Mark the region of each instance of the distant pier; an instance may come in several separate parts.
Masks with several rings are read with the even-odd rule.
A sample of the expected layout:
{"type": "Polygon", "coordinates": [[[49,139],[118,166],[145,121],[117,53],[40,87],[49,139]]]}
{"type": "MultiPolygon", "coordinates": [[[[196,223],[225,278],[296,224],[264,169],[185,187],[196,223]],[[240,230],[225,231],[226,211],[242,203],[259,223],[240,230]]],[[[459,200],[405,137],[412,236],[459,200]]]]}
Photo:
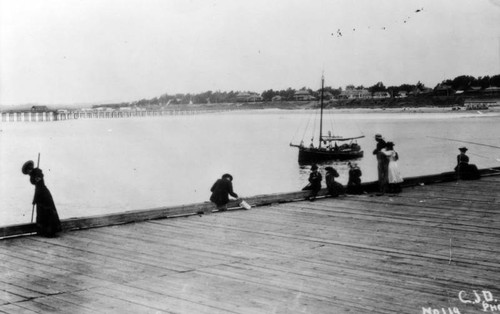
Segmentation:
{"type": "Polygon", "coordinates": [[[37,111],[16,111],[0,112],[0,122],[44,122],[70,120],[81,119],[100,119],[119,118],[142,117],[173,116],[171,115],[194,115],[230,111],[235,110],[232,108],[217,109],[207,108],[199,108],[154,110],[147,110],[133,109],[129,110],[123,109],[108,109],[104,110],[94,109],[72,110],[37,111]]]}

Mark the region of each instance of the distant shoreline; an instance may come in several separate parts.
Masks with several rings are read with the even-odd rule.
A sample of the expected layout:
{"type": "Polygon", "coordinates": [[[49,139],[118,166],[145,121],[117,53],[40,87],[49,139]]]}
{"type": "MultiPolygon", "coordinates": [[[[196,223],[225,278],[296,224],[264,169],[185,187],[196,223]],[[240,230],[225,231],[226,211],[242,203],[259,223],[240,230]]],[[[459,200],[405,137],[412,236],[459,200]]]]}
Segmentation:
{"type": "MultiPolygon", "coordinates": [[[[207,104],[176,105],[154,108],[149,108],[149,111],[220,111],[250,111],[269,112],[273,111],[278,112],[282,111],[303,112],[314,110],[320,110],[317,101],[312,102],[300,103],[295,102],[287,104],[281,103],[233,103],[207,104]]],[[[340,113],[360,113],[364,114],[393,113],[448,113],[452,114],[463,113],[461,114],[469,113],[473,114],[500,113],[500,101],[497,101],[497,105],[490,106],[488,109],[476,109],[466,110],[464,106],[457,106],[453,107],[447,106],[422,106],[400,107],[370,107],[362,106],[358,107],[352,106],[347,107],[331,106],[327,106],[323,109],[326,111],[340,113]]],[[[20,107],[13,107],[0,107],[0,112],[6,113],[13,112],[31,112],[30,108],[24,106],[20,107]]],[[[76,108],[72,108],[68,111],[78,111],[87,109],[76,108]]],[[[49,107],[48,110],[52,112],[59,110],[49,107]]]]}
{"type": "MultiPolygon", "coordinates": [[[[495,107],[490,107],[489,109],[481,110],[467,110],[463,109],[457,110],[452,110],[452,108],[434,107],[403,108],[375,108],[371,109],[367,108],[331,108],[323,109],[328,113],[351,114],[399,114],[403,113],[412,114],[430,114],[434,113],[447,114],[475,115],[482,114],[500,114],[500,106],[495,107]]],[[[246,109],[240,108],[240,110],[235,110],[236,113],[241,110],[249,112],[255,111],[258,112],[267,112],[272,113],[286,112],[295,113],[308,112],[314,110],[319,110],[319,108],[262,108],[264,109],[250,108],[246,109]]]]}
{"type": "Polygon", "coordinates": [[[371,109],[361,108],[339,109],[334,109],[334,111],[342,113],[454,113],[452,114],[459,113],[468,113],[477,114],[478,111],[484,113],[500,113],[500,107],[490,107],[489,109],[481,110],[467,110],[463,109],[459,110],[452,110],[452,108],[434,107],[420,107],[416,108],[377,108],[371,109]]]}

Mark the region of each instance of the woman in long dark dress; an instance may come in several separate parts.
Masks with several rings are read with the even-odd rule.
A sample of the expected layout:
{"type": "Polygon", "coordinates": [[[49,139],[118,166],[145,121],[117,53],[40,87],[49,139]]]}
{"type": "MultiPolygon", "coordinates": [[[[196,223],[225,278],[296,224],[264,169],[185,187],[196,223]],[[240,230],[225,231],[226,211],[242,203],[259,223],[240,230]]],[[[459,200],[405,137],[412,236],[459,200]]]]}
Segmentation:
{"type": "Polygon", "coordinates": [[[311,172],[308,179],[309,183],[309,184],[302,189],[303,191],[305,190],[309,190],[311,191],[307,199],[311,201],[314,201],[318,193],[321,189],[321,185],[322,177],[321,173],[318,170],[318,166],[314,163],[311,167],[311,172]]]}
{"type": "Polygon", "coordinates": [[[221,179],[218,179],[213,185],[211,189],[212,194],[209,200],[214,203],[219,211],[223,211],[227,210],[227,205],[229,201],[229,195],[237,199],[238,195],[234,193],[232,184],[233,178],[230,174],[224,174],[221,179]]]}
{"type": "Polygon", "coordinates": [[[459,148],[460,153],[457,157],[457,164],[455,168],[455,170],[459,179],[468,180],[472,180],[479,179],[480,175],[476,165],[474,164],[469,164],[469,158],[466,154],[466,153],[468,149],[466,147],[463,147],[459,148]]]}
{"type": "Polygon", "coordinates": [[[325,167],[326,172],[325,179],[329,195],[332,197],[338,197],[339,195],[343,195],[345,194],[345,190],[342,184],[341,184],[334,179],[340,176],[339,175],[337,171],[333,167],[327,166],[329,167],[325,167]]]}
{"type": "Polygon", "coordinates": [[[363,194],[363,189],[361,184],[361,180],[362,172],[356,163],[352,162],[353,163],[349,162],[348,164],[349,168],[350,168],[348,173],[349,177],[347,187],[347,193],[352,194],[363,194]]]}
{"type": "Polygon", "coordinates": [[[28,161],[22,166],[22,173],[30,176],[30,181],[35,187],[35,192],[32,204],[36,206],[36,223],[38,230],[38,234],[48,237],[52,237],[56,235],[57,232],[61,231],[61,225],[57,211],[51,194],[44,182],[44,176],[42,170],[38,168],[34,168],[34,161],[28,161]]]}

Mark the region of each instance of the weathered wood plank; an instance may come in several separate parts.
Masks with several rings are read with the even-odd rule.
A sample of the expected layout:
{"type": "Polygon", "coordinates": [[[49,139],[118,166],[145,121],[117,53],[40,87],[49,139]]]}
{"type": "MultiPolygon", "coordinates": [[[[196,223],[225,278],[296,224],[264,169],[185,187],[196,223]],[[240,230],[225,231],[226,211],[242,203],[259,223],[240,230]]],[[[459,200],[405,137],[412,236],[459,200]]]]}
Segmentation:
{"type": "Polygon", "coordinates": [[[0,306],[0,310],[2,313],[15,314],[30,314],[41,313],[31,310],[30,310],[16,304],[7,304],[0,306]]]}
{"type": "Polygon", "coordinates": [[[497,253],[500,220],[494,195],[498,190],[499,177],[486,177],[474,182],[449,182],[405,188],[400,196],[371,197],[366,195],[319,199],[314,202],[283,203],[270,198],[274,205],[254,209],[172,219],[162,219],[103,228],[96,228],[62,233],[59,238],[23,237],[0,241],[0,312],[15,313],[93,313],[329,313],[423,313],[423,308],[435,309],[441,313],[457,308],[462,313],[482,313],[482,303],[465,305],[458,297],[462,290],[470,299],[475,291],[486,291],[499,300],[500,259],[497,253]]]}

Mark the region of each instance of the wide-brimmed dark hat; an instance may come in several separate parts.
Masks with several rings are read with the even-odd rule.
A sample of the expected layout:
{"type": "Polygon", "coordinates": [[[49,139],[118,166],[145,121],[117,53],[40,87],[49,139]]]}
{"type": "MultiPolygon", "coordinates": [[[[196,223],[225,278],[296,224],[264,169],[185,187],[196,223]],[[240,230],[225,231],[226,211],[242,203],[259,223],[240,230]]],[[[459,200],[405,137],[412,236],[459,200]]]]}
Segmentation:
{"type": "Polygon", "coordinates": [[[327,172],[331,172],[334,171],[334,168],[329,166],[327,167],[325,167],[325,169],[327,172]]]}
{"type": "Polygon", "coordinates": [[[458,149],[462,152],[466,152],[468,149],[465,147],[461,147],[458,149]]]}
{"type": "Polygon", "coordinates": [[[392,142],[390,141],[386,143],[386,147],[392,147],[390,148],[394,147],[395,144],[392,142]]]}
{"type": "Polygon", "coordinates": [[[381,134],[376,134],[375,137],[375,139],[382,139],[383,138],[381,134]]]}
{"type": "Polygon", "coordinates": [[[222,178],[222,179],[229,178],[230,181],[234,180],[233,179],[232,175],[231,175],[227,173],[223,175],[222,178]]]}
{"type": "Polygon", "coordinates": [[[34,162],[30,160],[26,162],[25,162],[22,167],[22,173],[26,175],[27,173],[28,175],[28,169],[33,169],[34,167],[34,162]]]}

